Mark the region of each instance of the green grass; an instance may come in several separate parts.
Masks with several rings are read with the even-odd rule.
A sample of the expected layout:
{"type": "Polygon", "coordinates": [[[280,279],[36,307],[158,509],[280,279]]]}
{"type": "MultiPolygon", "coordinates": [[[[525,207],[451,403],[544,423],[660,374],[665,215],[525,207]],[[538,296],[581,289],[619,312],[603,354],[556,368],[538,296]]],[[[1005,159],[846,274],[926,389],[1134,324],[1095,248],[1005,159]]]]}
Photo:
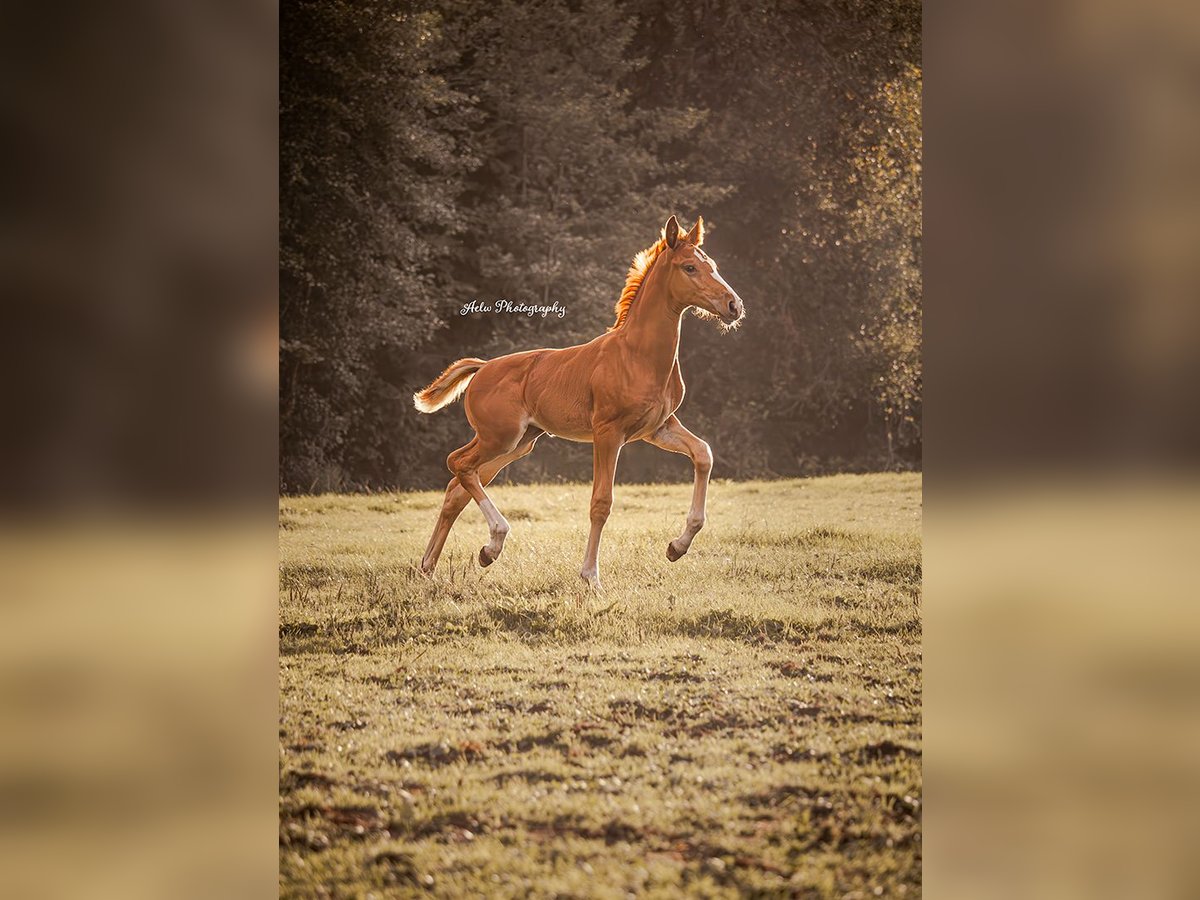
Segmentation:
{"type": "Polygon", "coordinates": [[[513,527],[500,561],[483,571],[474,560],[488,532],[474,505],[463,514],[432,581],[414,571],[440,506],[440,493],[284,498],[280,500],[280,788],[281,894],[288,897],[443,896],[529,897],[918,896],[920,889],[921,828],[920,475],[884,474],[712,485],[707,526],[681,561],[668,563],[664,548],[683,526],[691,485],[619,485],[600,557],[605,594],[591,596],[577,575],[588,525],[587,485],[503,486],[490,493],[513,527]]]}

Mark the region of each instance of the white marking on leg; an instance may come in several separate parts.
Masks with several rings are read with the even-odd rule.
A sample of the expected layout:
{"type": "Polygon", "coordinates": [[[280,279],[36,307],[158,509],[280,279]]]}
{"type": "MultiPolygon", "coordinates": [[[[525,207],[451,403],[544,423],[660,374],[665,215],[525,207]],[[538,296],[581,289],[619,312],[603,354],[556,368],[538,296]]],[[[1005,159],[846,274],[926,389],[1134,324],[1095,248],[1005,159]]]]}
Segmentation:
{"type": "Polygon", "coordinates": [[[694,507],[689,513],[683,531],[675,541],[676,548],[681,555],[687,552],[697,533],[705,526],[705,515],[703,509],[697,512],[694,507]]]}
{"type": "Polygon", "coordinates": [[[600,589],[600,584],[598,565],[598,556],[601,533],[604,523],[593,521],[590,532],[580,573],[580,577],[595,589],[600,589]]]}
{"type": "Polygon", "coordinates": [[[705,442],[696,438],[697,443],[691,448],[695,471],[692,501],[682,534],[670,545],[678,557],[687,553],[696,534],[704,527],[706,519],[706,494],[713,461],[710,446],[705,442]]]}
{"type": "Polygon", "coordinates": [[[505,540],[510,530],[509,524],[489,498],[485,498],[479,505],[488,523],[490,539],[486,549],[492,558],[498,557],[502,551],[505,540]]]}

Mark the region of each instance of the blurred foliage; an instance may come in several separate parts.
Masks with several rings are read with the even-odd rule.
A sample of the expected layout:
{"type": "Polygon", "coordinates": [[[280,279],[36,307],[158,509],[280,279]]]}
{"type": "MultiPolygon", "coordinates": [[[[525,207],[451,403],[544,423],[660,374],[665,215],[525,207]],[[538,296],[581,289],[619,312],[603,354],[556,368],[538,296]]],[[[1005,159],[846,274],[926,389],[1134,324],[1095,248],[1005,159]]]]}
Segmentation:
{"type": "MultiPolygon", "coordinates": [[[[921,449],[920,5],[912,1],[742,4],[727,0],[666,6],[637,0],[442,0],[436,4],[322,2],[285,2],[282,11],[281,134],[281,487],[288,491],[435,486],[445,482],[444,456],[471,435],[459,409],[421,417],[409,399],[452,359],[588,341],[607,326],[631,256],[652,241],[669,213],[710,221],[708,248],[747,304],[748,319],[738,334],[723,336],[704,322],[686,321],[681,357],[688,392],[680,417],[715,446],[718,477],[758,477],[919,465],[921,449]],[[464,303],[504,299],[565,304],[564,319],[457,314],[464,303]]],[[[563,442],[546,441],[511,473],[518,478],[589,478],[591,453],[563,442]]],[[[620,476],[626,480],[677,478],[688,466],[667,453],[626,453],[620,476]]]]}

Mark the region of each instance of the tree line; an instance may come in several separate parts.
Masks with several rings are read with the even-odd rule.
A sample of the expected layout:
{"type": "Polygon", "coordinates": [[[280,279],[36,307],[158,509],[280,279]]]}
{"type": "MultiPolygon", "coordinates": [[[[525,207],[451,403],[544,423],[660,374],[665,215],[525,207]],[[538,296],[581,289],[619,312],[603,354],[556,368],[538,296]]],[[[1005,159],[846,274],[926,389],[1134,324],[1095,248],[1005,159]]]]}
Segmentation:
{"type": "MultiPolygon", "coordinates": [[[[715,447],[715,477],[753,478],[919,465],[921,453],[921,235],[920,6],[917,2],[693,0],[683,5],[633,0],[442,0],[433,3],[289,0],[281,8],[280,146],[280,483],[283,491],[434,487],[446,482],[445,456],[472,433],[457,407],[426,417],[414,411],[410,397],[455,358],[585,342],[607,328],[631,257],[654,240],[666,216],[706,217],[709,251],[747,304],[747,322],[730,336],[688,318],[680,357],[688,392],[679,416],[715,447]],[[466,303],[498,300],[567,306],[566,316],[458,315],[466,303]]],[[[591,453],[562,441],[542,441],[534,454],[504,474],[514,479],[590,478],[591,453]]],[[[687,463],[652,448],[629,448],[618,476],[626,480],[677,479],[687,463]]]]}

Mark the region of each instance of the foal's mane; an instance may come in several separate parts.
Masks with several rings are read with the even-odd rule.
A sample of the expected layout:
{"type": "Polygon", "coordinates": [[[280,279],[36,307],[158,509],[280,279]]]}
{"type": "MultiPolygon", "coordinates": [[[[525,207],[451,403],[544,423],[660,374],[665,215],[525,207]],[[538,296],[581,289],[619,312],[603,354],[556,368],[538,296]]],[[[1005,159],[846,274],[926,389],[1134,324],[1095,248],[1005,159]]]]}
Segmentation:
{"type": "Polygon", "coordinates": [[[646,275],[656,259],[667,246],[665,236],[647,248],[638,253],[634,258],[627,274],[627,279],[614,309],[616,316],[615,322],[607,331],[615,331],[624,325],[638,291],[646,275]]]}

